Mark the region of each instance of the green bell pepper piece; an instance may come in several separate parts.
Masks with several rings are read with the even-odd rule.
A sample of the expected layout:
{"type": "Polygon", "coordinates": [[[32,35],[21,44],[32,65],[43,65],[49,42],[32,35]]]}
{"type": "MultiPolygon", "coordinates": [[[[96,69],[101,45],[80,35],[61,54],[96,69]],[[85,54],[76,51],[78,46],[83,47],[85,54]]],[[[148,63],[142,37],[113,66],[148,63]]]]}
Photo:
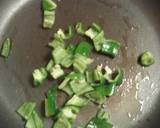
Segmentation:
{"type": "Polygon", "coordinates": [[[118,51],[120,48],[120,44],[116,41],[109,39],[110,40],[105,40],[105,41],[102,45],[102,50],[101,48],[102,53],[103,53],[112,57],[114,57],[118,55],[118,51]]]}
{"type": "Polygon", "coordinates": [[[56,106],[57,92],[57,87],[53,86],[47,93],[46,95],[45,102],[45,116],[48,117],[53,116],[56,112],[56,106]]]}
{"type": "Polygon", "coordinates": [[[36,103],[32,102],[26,102],[24,103],[18,108],[17,112],[20,116],[26,120],[28,120],[30,117],[36,106],[36,103]]]}
{"type": "Polygon", "coordinates": [[[43,23],[43,28],[47,28],[51,29],[55,22],[55,11],[53,10],[54,11],[49,11],[45,10],[44,12],[43,23]]]}
{"type": "Polygon", "coordinates": [[[36,111],[33,111],[30,118],[28,119],[26,124],[25,128],[44,128],[44,126],[43,122],[38,115],[36,111]]]}
{"type": "Polygon", "coordinates": [[[36,68],[32,74],[33,76],[33,83],[35,87],[39,87],[46,78],[47,78],[48,74],[45,68],[41,67],[43,68],[37,69],[36,68]]]}
{"type": "Polygon", "coordinates": [[[144,52],[140,55],[139,60],[140,64],[145,67],[147,67],[155,63],[155,61],[154,57],[151,52],[147,51],[145,52],[144,52]]]}
{"type": "Polygon", "coordinates": [[[80,42],[77,47],[75,51],[75,54],[79,53],[80,54],[88,57],[90,55],[92,48],[92,47],[88,42],[82,41],[84,42],[80,42]]]}
{"type": "Polygon", "coordinates": [[[122,69],[119,69],[115,71],[111,76],[111,77],[107,74],[104,75],[104,76],[109,84],[116,84],[116,86],[118,86],[122,84],[123,83],[124,73],[122,69]]]}
{"type": "Polygon", "coordinates": [[[116,85],[117,84],[114,83],[106,85],[105,90],[105,95],[108,96],[112,96],[114,93],[116,85]]]}
{"type": "Polygon", "coordinates": [[[56,3],[51,0],[42,0],[42,6],[43,10],[51,11],[57,8],[57,7],[56,3]]]}
{"type": "Polygon", "coordinates": [[[76,30],[78,34],[84,35],[85,34],[85,30],[83,25],[82,22],[78,22],[76,25],[76,30]]]}
{"type": "Polygon", "coordinates": [[[10,38],[6,38],[2,45],[1,52],[2,53],[0,53],[2,57],[7,58],[8,58],[9,55],[11,50],[12,44],[10,38]]]}

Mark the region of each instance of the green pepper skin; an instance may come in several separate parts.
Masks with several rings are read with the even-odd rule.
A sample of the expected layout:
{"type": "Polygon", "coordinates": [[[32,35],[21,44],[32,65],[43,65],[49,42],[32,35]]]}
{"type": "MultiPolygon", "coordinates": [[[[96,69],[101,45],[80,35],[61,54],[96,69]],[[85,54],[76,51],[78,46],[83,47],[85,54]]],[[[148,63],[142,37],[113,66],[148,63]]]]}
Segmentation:
{"type": "Polygon", "coordinates": [[[142,66],[147,67],[155,63],[155,61],[154,57],[151,52],[147,51],[145,52],[144,52],[140,55],[139,60],[139,62],[142,66]]]}
{"type": "Polygon", "coordinates": [[[75,54],[79,53],[80,54],[88,57],[90,55],[92,48],[92,47],[88,42],[82,41],[84,42],[80,42],[75,51],[75,54]]]}
{"type": "Polygon", "coordinates": [[[118,55],[118,51],[120,47],[120,44],[116,41],[112,40],[108,39],[110,40],[105,40],[105,41],[102,45],[102,50],[101,48],[102,53],[103,53],[112,57],[114,57],[118,55]]]}

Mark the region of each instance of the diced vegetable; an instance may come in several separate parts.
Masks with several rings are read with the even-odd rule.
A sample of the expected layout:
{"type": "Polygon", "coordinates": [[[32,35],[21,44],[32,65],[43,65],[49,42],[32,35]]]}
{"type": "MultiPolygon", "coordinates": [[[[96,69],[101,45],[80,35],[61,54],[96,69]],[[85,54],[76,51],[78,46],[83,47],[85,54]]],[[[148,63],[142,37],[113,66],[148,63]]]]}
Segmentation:
{"type": "Polygon", "coordinates": [[[92,23],[92,28],[94,28],[97,32],[101,32],[102,29],[101,28],[98,24],[94,23],[92,23]]]}
{"type": "Polygon", "coordinates": [[[85,35],[92,39],[97,36],[98,32],[92,28],[89,28],[85,33],[85,35]]]}
{"type": "Polygon", "coordinates": [[[66,38],[64,39],[72,39],[74,37],[75,33],[74,27],[73,26],[69,26],[68,31],[67,35],[66,33],[66,38]]]}
{"type": "Polygon", "coordinates": [[[63,116],[59,118],[58,119],[55,123],[53,127],[54,128],[71,128],[71,125],[69,121],[66,117],[63,116]]]}
{"type": "Polygon", "coordinates": [[[67,93],[68,95],[72,95],[73,93],[72,89],[71,89],[69,84],[70,78],[66,77],[63,81],[59,86],[58,88],[63,91],[67,93]]]}
{"type": "Polygon", "coordinates": [[[41,68],[39,69],[35,69],[33,73],[33,82],[35,87],[39,87],[42,83],[47,77],[47,72],[45,68],[41,68]]]}
{"type": "Polygon", "coordinates": [[[93,83],[94,81],[94,75],[93,71],[89,70],[88,69],[85,73],[87,82],[89,83],[93,83]]]}
{"type": "Polygon", "coordinates": [[[88,104],[88,100],[85,98],[80,97],[76,95],[74,95],[65,105],[60,111],[60,113],[58,115],[58,119],[55,124],[53,128],[71,128],[71,123],[73,123],[73,122],[76,118],[78,113],[79,113],[81,107],[83,107],[88,104]]]}
{"type": "Polygon", "coordinates": [[[86,99],[86,98],[75,95],[65,104],[69,106],[70,105],[78,107],[83,107],[87,105],[88,103],[88,99],[86,99]]]}
{"type": "Polygon", "coordinates": [[[32,102],[25,102],[25,103],[21,105],[17,111],[17,112],[20,116],[26,120],[28,120],[30,117],[36,106],[36,103],[32,102]]]}
{"type": "Polygon", "coordinates": [[[57,33],[63,40],[66,39],[66,36],[63,30],[60,28],[57,32],[57,33]]]}
{"type": "Polygon", "coordinates": [[[93,89],[85,80],[85,79],[80,80],[76,79],[78,80],[72,80],[70,83],[71,88],[76,95],[81,95],[88,92],[92,91],[93,89]]]}
{"type": "Polygon", "coordinates": [[[108,96],[112,96],[114,93],[116,85],[117,84],[114,83],[106,85],[105,90],[105,95],[108,96]]]}
{"type": "Polygon", "coordinates": [[[61,65],[66,68],[69,68],[73,63],[73,57],[74,59],[73,55],[68,53],[61,62],[61,65]]]}
{"type": "Polygon", "coordinates": [[[101,85],[94,87],[94,90],[86,94],[87,99],[88,98],[95,103],[99,104],[103,104],[105,101],[106,100],[105,87],[101,85]]]}
{"type": "Polygon", "coordinates": [[[2,45],[1,50],[1,56],[5,58],[8,58],[9,55],[11,50],[12,44],[10,38],[6,38],[2,45]]]}
{"type": "Polygon", "coordinates": [[[72,80],[84,80],[85,78],[84,74],[82,74],[79,72],[72,72],[66,77],[69,78],[72,80]]]}
{"type": "Polygon", "coordinates": [[[67,52],[64,48],[60,47],[56,47],[52,52],[52,55],[56,64],[60,64],[63,59],[64,59],[67,54],[67,52]]]}
{"type": "Polygon", "coordinates": [[[42,0],[42,6],[43,10],[51,11],[55,9],[56,9],[57,6],[56,3],[51,0],[42,0]]]}
{"type": "Polygon", "coordinates": [[[25,127],[28,128],[44,128],[43,122],[38,115],[36,111],[33,111],[30,118],[28,119],[25,127]]]}
{"type": "Polygon", "coordinates": [[[100,65],[98,65],[96,69],[94,71],[94,81],[101,81],[99,80],[103,79],[102,66],[100,65]]]}
{"type": "Polygon", "coordinates": [[[100,51],[102,47],[102,45],[106,39],[105,40],[104,33],[104,32],[98,24],[94,23],[93,23],[91,27],[91,28],[88,29],[85,33],[85,35],[92,39],[94,44],[94,46],[96,50],[96,51],[100,51]]]}
{"type": "Polygon", "coordinates": [[[120,47],[120,44],[116,41],[112,40],[108,39],[110,40],[106,40],[102,45],[102,51],[101,49],[102,53],[103,53],[107,55],[111,55],[109,56],[114,57],[118,55],[118,51],[120,47]]]}
{"type": "Polygon", "coordinates": [[[145,52],[144,52],[140,55],[139,60],[140,64],[145,67],[147,67],[155,63],[155,61],[154,57],[151,52],[147,51],[145,52]]]}
{"type": "Polygon", "coordinates": [[[80,80],[85,78],[84,77],[83,75],[79,73],[71,72],[70,74],[66,76],[62,83],[60,84],[58,88],[61,90],[62,90],[68,94],[68,95],[72,95],[73,93],[73,91],[70,86],[70,81],[73,80],[78,80],[76,79],[80,80]]]}
{"type": "Polygon", "coordinates": [[[72,95],[73,94],[73,90],[71,89],[69,81],[70,82],[72,80],[79,79],[79,80],[83,78],[84,80],[84,76],[83,75],[79,73],[72,72],[67,76],[66,77],[63,81],[59,86],[58,88],[63,91],[67,93],[68,95],[72,95]]]}
{"type": "Polygon", "coordinates": [[[104,119],[102,119],[95,117],[93,118],[92,118],[86,126],[85,128],[112,128],[113,126],[113,125],[109,123],[104,119]]]}
{"type": "Polygon", "coordinates": [[[85,33],[85,31],[82,23],[80,22],[79,21],[76,25],[76,30],[78,34],[84,35],[85,33]]]}
{"type": "Polygon", "coordinates": [[[73,38],[74,34],[75,34],[73,26],[69,26],[67,33],[66,33],[61,29],[58,30],[57,33],[62,39],[67,40],[73,38]]]}
{"type": "Polygon", "coordinates": [[[95,37],[99,34],[101,30],[100,26],[95,23],[93,23],[91,27],[91,28],[88,29],[85,33],[85,35],[92,39],[95,37]]]}
{"type": "Polygon", "coordinates": [[[66,47],[68,48],[66,49],[68,53],[72,54],[72,56],[75,52],[75,50],[77,46],[72,44],[70,44],[66,47]]]}
{"type": "Polygon", "coordinates": [[[55,20],[55,11],[53,10],[54,11],[49,11],[45,10],[44,12],[43,23],[43,27],[46,28],[52,28],[53,24],[54,26],[55,20]]]}
{"type": "Polygon", "coordinates": [[[46,67],[46,69],[49,73],[50,71],[54,65],[54,62],[52,58],[48,63],[46,67]]]}
{"type": "Polygon", "coordinates": [[[113,84],[111,83],[113,83],[117,85],[117,86],[122,84],[124,75],[124,73],[122,69],[119,69],[115,71],[111,76],[111,77],[107,74],[104,75],[104,76],[108,82],[109,83],[113,84]]]}
{"type": "Polygon", "coordinates": [[[85,69],[86,71],[87,66],[93,62],[93,60],[82,55],[78,54],[76,54],[75,57],[73,65],[75,69],[76,70],[82,73],[84,73],[85,69]]]}
{"type": "Polygon", "coordinates": [[[73,95],[73,91],[70,86],[71,85],[68,85],[63,88],[61,90],[68,94],[69,96],[73,95]]]}
{"type": "Polygon", "coordinates": [[[66,107],[62,108],[61,112],[59,113],[61,118],[61,116],[63,116],[67,118],[70,122],[70,123],[74,123],[72,122],[76,119],[78,112],[79,114],[79,108],[75,106],[64,106],[66,107]]]}
{"type": "Polygon", "coordinates": [[[97,112],[96,117],[100,119],[107,119],[108,118],[108,114],[103,110],[105,109],[99,108],[97,112]]]}
{"type": "Polygon", "coordinates": [[[68,84],[70,80],[70,78],[66,77],[63,81],[59,86],[58,88],[61,89],[68,85],[68,84]]]}
{"type": "Polygon", "coordinates": [[[48,117],[53,116],[55,114],[56,110],[56,105],[57,91],[57,87],[54,87],[54,86],[47,92],[45,100],[45,116],[48,117]]]}
{"type": "Polygon", "coordinates": [[[56,79],[62,76],[63,74],[64,76],[64,71],[62,70],[60,65],[56,64],[52,69],[51,67],[50,73],[53,78],[56,79]]]}
{"type": "MultiPolygon", "coordinates": [[[[55,32],[53,36],[54,38],[54,39],[64,43],[64,39],[62,38],[61,34],[58,34],[59,29],[56,34],[55,32]]],[[[62,32],[64,31],[62,30],[61,30],[62,32]]]]}
{"type": "Polygon", "coordinates": [[[65,47],[64,40],[62,39],[55,39],[47,45],[52,48],[60,47],[64,48],[65,47]]]}
{"type": "Polygon", "coordinates": [[[96,51],[100,51],[102,48],[102,46],[106,39],[105,39],[104,35],[104,31],[102,31],[98,33],[93,39],[94,46],[96,50],[96,51]]]}
{"type": "Polygon", "coordinates": [[[82,41],[84,42],[80,42],[77,47],[75,51],[75,54],[77,54],[77,53],[88,57],[90,55],[92,48],[92,47],[88,42],[82,41]]]}

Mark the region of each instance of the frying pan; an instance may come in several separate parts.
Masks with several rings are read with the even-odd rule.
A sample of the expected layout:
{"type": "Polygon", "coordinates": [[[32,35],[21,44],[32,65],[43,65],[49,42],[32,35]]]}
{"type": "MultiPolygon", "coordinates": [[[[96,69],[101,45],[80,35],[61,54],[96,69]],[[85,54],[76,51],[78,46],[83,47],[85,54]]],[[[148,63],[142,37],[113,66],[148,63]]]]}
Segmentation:
{"type": "MultiPolygon", "coordinates": [[[[45,30],[41,28],[42,18],[40,0],[0,0],[0,40],[1,44],[6,37],[10,37],[13,41],[13,45],[11,54],[7,60],[0,58],[0,128],[23,128],[24,126],[23,122],[15,112],[18,106],[27,101],[35,101],[37,104],[37,109],[43,118],[43,104],[44,94],[48,88],[49,88],[56,82],[50,80],[45,82],[44,85],[39,88],[33,88],[31,74],[34,69],[45,65],[49,58],[50,49],[48,49],[46,45],[50,41],[53,34],[59,28],[66,29],[68,25],[74,24],[78,21],[82,21],[88,27],[93,21],[101,25],[105,31],[106,37],[115,39],[121,42],[122,46],[119,55],[115,59],[111,59],[105,56],[95,53],[91,55],[95,60],[96,64],[101,64],[106,65],[113,69],[120,67],[125,69],[125,79],[122,86],[117,89],[115,95],[108,99],[104,107],[110,116],[110,121],[114,124],[115,128],[160,128],[160,123],[159,119],[160,115],[160,72],[160,21],[160,0],[79,0],[60,0],[55,2],[59,5],[56,11],[56,22],[52,30],[45,30]],[[154,54],[156,62],[154,65],[148,68],[143,68],[137,64],[137,58],[139,54],[145,50],[149,50],[154,54]]],[[[95,107],[92,103],[91,105],[83,109],[77,119],[76,124],[85,124],[90,117],[94,115],[96,111],[95,107]]],[[[58,100],[59,105],[62,105],[67,98],[63,93],[59,93],[58,100]]],[[[52,124],[52,119],[44,119],[45,124],[45,128],[49,128],[52,124]]],[[[73,44],[81,40],[79,39],[73,39],[73,44]]]]}

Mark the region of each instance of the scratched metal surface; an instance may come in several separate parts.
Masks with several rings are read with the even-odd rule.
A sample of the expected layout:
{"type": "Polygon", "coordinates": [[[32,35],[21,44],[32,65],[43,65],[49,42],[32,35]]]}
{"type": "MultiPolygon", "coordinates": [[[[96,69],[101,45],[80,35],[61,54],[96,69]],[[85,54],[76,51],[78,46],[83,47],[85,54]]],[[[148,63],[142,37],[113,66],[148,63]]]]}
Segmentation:
{"type": "MultiPolygon", "coordinates": [[[[160,118],[160,102],[159,104],[160,87],[159,83],[160,79],[159,67],[160,63],[160,14],[159,16],[160,8],[160,2],[157,0],[149,1],[151,0],[62,0],[56,1],[58,5],[58,8],[56,12],[56,22],[54,28],[51,30],[45,30],[41,28],[42,15],[40,7],[40,0],[0,0],[0,45],[6,37],[11,37],[13,44],[12,52],[8,60],[0,59],[0,128],[22,128],[24,124],[15,112],[18,106],[25,101],[37,101],[37,107],[41,116],[43,117],[43,104],[44,94],[48,88],[49,88],[56,82],[52,81],[46,81],[43,86],[37,89],[33,88],[31,80],[31,74],[34,69],[45,65],[49,58],[50,51],[46,46],[51,39],[52,34],[59,28],[66,29],[69,24],[74,24],[78,21],[82,21],[86,26],[90,25],[93,21],[99,23],[104,29],[106,37],[115,39],[121,42],[122,48],[121,46],[120,54],[113,60],[105,56],[94,53],[92,56],[95,60],[96,64],[108,65],[112,69],[120,67],[125,69],[125,78],[123,86],[119,87],[115,95],[106,101],[105,107],[110,116],[110,121],[114,124],[115,128],[156,128],[160,127],[159,116],[160,118]],[[149,50],[155,55],[156,62],[153,66],[144,69],[137,64],[137,56],[145,50],[149,50]]],[[[76,124],[85,124],[87,121],[96,111],[95,107],[93,104],[83,109],[77,119],[76,124]]],[[[63,104],[64,100],[67,99],[66,95],[60,93],[58,97],[59,104],[63,104]]],[[[52,120],[44,119],[45,123],[45,128],[49,128],[52,124],[52,120]]],[[[71,42],[76,43],[81,40],[80,39],[71,42]]]]}

